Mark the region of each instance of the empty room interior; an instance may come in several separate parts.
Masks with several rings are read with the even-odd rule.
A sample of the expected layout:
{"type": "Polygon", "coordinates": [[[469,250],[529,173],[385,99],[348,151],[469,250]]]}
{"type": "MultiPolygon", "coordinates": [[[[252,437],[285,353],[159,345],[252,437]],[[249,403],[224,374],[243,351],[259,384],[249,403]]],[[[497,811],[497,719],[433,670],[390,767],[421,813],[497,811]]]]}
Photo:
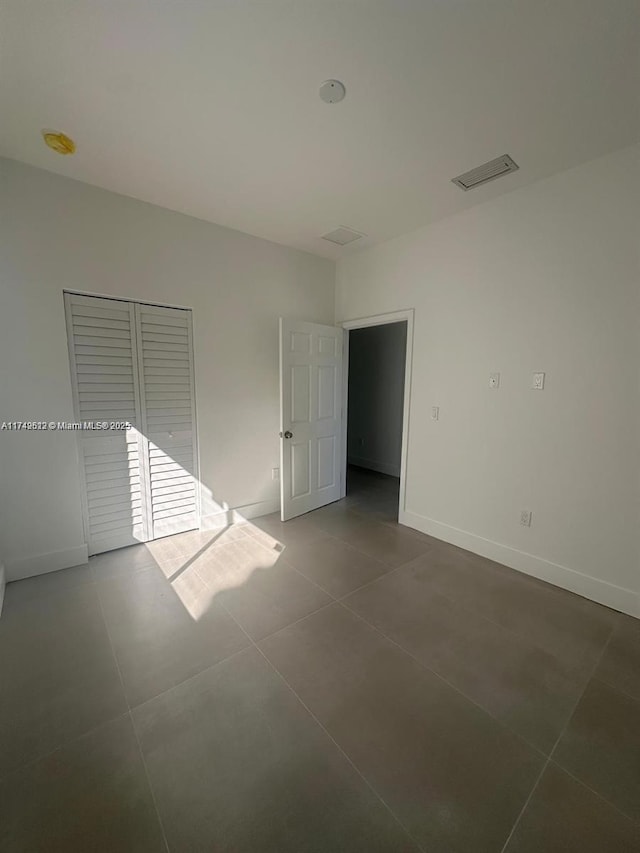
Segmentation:
{"type": "Polygon", "coordinates": [[[640,853],[640,4],[631,0],[1,0],[0,25],[0,851],[18,853],[640,853]]]}

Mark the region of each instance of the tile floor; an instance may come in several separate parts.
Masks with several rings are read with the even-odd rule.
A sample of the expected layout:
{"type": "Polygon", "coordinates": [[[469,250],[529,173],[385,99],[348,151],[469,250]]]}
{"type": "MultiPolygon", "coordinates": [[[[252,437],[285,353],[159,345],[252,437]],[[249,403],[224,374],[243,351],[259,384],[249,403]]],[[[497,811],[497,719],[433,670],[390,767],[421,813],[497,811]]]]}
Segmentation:
{"type": "Polygon", "coordinates": [[[201,851],[329,853],[588,853],[640,851],[640,622],[396,524],[397,484],[393,479],[352,470],[347,500],[282,525],[274,516],[215,532],[195,532],[91,558],[89,565],[8,585],[0,630],[0,849],[9,853],[42,851],[131,853],[201,851]]]}

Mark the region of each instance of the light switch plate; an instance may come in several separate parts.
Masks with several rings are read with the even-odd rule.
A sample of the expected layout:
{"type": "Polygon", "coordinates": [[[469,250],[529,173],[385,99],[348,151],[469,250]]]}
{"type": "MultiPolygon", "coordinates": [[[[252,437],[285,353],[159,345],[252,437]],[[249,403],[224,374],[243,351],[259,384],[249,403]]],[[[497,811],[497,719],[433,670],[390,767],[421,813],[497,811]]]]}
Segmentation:
{"type": "Polygon", "coordinates": [[[490,373],[489,378],[489,388],[494,389],[498,389],[500,385],[500,375],[499,371],[494,373],[490,373]]]}
{"type": "Polygon", "coordinates": [[[541,372],[539,373],[534,373],[532,381],[532,390],[543,390],[544,388],[545,372],[541,372]]]}
{"type": "Polygon", "coordinates": [[[439,407],[437,406],[432,406],[431,411],[431,419],[435,421],[439,420],[439,407]]]}

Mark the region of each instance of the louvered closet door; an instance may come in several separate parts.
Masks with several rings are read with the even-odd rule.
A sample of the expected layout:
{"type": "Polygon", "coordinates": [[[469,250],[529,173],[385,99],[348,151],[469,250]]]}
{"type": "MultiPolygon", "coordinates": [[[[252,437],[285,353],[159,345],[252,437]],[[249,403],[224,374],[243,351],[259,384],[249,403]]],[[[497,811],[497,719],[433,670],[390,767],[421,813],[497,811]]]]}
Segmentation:
{"type": "Polygon", "coordinates": [[[99,297],[65,294],[70,356],[76,420],[82,422],[131,422],[132,430],[81,430],[78,434],[83,480],[83,512],[86,538],[90,555],[199,527],[196,469],[196,451],[191,312],[99,297]]]}
{"type": "Polygon", "coordinates": [[[135,308],[138,339],[140,343],[140,382],[144,432],[148,440],[147,459],[149,472],[148,495],[152,539],[192,529],[199,525],[197,499],[194,377],[193,372],[191,312],[187,310],[137,304],[135,308]]]}
{"type": "Polygon", "coordinates": [[[128,421],[133,425],[131,430],[82,430],[77,433],[84,485],[83,502],[85,533],[90,555],[147,540],[149,536],[147,519],[149,510],[145,492],[145,443],[140,432],[141,418],[134,306],[124,301],[65,294],[65,300],[76,420],[82,422],[103,422],[128,421]]]}

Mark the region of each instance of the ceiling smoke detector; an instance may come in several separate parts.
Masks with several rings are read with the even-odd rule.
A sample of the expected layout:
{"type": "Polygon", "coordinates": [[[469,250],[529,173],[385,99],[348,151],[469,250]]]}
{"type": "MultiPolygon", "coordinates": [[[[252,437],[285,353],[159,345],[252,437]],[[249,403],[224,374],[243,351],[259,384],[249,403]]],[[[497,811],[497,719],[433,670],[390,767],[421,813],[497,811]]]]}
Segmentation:
{"type": "Polygon", "coordinates": [[[343,100],[346,94],[346,89],[343,83],[337,80],[331,79],[323,82],[319,90],[319,94],[322,101],[329,104],[337,103],[343,100]]]}
{"type": "Polygon", "coordinates": [[[341,246],[348,244],[364,237],[365,235],[347,227],[340,226],[334,230],[322,236],[321,239],[323,239],[341,246]]]}
{"type": "Polygon", "coordinates": [[[519,167],[510,156],[505,154],[495,159],[481,165],[453,179],[451,181],[462,189],[466,191],[493,180],[506,174],[516,171],[519,167]]]}

